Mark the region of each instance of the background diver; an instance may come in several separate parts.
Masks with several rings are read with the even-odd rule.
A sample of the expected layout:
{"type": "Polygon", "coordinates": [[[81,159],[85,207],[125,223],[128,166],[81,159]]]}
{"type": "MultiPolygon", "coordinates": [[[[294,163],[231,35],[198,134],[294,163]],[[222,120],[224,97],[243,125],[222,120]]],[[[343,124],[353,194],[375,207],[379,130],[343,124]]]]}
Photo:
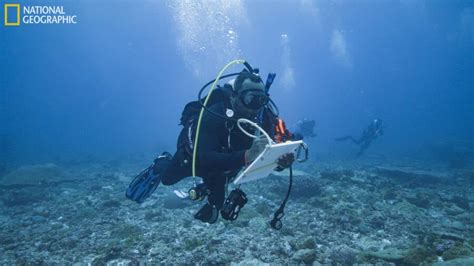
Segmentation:
{"type": "Polygon", "coordinates": [[[384,134],[383,128],[384,128],[382,121],[382,120],[377,118],[372,121],[367,128],[363,131],[362,136],[358,139],[356,139],[351,136],[347,136],[334,139],[337,141],[344,141],[349,139],[360,147],[359,151],[356,156],[361,156],[364,151],[370,146],[371,142],[375,140],[378,136],[380,136],[384,134]]]}
{"type": "MultiPolygon", "coordinates": [[[[235,79],[214,90],[210,102],[207,106],[202,119],[199,136],[199,147],[197,151],[197,170],[196,175],[203,178],[203,184],[208,192],[208,201],[193,217],[204,222],[213,223],[217,220],[219,211],[223,206],[225,200],[226,184],[232,180],[242,167],[251,163],[263,150],[268,142],[264,137],[253,139],[245,135],[236,125],[237,118],[246,118],[257,123],[276,141],[284,141],[291,138],[291,133],[284,127],[284,123],[278,117],[274,109],[269,107],[270,98],[268,92],[268,88],[257,74],[243,69],[235,79]]],[[[154,164],[138,175],[132,182],[127,190],[126,197],[141,203],[153,191],[140,193],[137,188],[143,180],[150,180],[157,186],[160,182],[164,185],[172,185],[187,177],[192,176],[191,165],[193,151],[193,142],[196,132],[197,117],[202,105],[198,101],[187,103],[182,113],[181,122],[183,128],[178,138],[177,150],[174,156],[166,152],[154,160],[154,164]]],[[[289,167],[295,159],[293,154],[286,154],[278,159],[278,171],[289,167]]],[[[245,128],[248,132],[255,132],[253,127],[245,128]]]]}
{"type": "Polygon", "coordinates": [[[312,138],[317,136],[318,135],[314,133],[315,122],[316,121],[305,118],[296,123],[294,127],[295,128],[293,133],[294,137],[293,139],[298,140],[305,138],[312,138]]]}

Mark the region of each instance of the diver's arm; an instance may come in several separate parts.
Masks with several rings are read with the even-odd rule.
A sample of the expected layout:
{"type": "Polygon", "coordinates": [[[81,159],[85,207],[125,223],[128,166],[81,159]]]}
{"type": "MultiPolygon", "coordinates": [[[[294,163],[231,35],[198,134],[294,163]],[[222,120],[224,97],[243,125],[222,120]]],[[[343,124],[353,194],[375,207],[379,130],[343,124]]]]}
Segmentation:
{"type": "Polygon", "coordinates": [[[245,150],[228,153],[226,153],[215,151],[202,151],[202,149],[200,153],[198,149],[198,160],[199,166],[208,169],[224,171],[233,170],[239,169],[245,165],[245,150]]]}

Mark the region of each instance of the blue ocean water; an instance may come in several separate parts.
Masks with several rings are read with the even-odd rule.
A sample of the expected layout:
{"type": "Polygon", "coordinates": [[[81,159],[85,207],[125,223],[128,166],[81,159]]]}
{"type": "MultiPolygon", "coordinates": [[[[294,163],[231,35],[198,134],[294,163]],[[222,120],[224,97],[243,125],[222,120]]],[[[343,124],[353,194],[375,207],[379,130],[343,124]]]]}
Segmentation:
{"type": "MultiPolygon", "coordinates": [[[[315,120],[316,137],[308,139],[312,166],[324,161],[329,170],[360,163],[370,168],[389,162],[390,166],[407,166],[407,162],[420,162],[424,168],[443,168],[459,170],[471,180],[469,190],[463,191],[467,204],[472,206],[472,174],[474,167],[474,1],[420,1],[416,0],[358,1],[283,1],[133,1],[129,0],[113,1],[22,1],[9,2],[24,5],[62,5],[66,13],[77,15],[77,24],[0,26],[0,178],[23,166],[53,163],[65,168],[82,164],[109,163],[115,172],[124,172],[128,181],[139,168],[148,164],[163,151],[175,152],[181,113],[185,103],[197,99],[198,90],[207,82],[215,78],[219,70],[233,59],[243,59],[259,69],[263,78],[270,72],[278,74],[269,94],[280,109],[280,115],[290,128],[304,118],[315,120]],[[358,147],[348,143],[335,142],[334,138],[348,135],[359,136],[375,117],[385,122],[385,134],[374,141],[361,158],[355,156],[358,147]],[[132,170],[121,170],[120,165],[131,161],[138,162],[132,170]]],[[[455,202],[453,189],[445,196],[455,202]]],[[[472,215],[472,207],[467,218],[460,219],[465,225],[472,215]]],[[[241,71],[243,66],[232,66],[232,72],[241,71]]],[[[273,260],[253,254],[260,260],[269,262],[273,260]]],[[[411,198],[420,199],[417,189],[411,198]]],[[[137,228],[122,229],[128,232],[137,228]]],[[[217,262],[229,263],[232,259],[217,262]]]]}
{"type": "MultiPolygon", "coordinates": [[[[76,14],[79,22],[74,25],[22,25],[18,27],[2,27],[2,43],[2,159],[11,162],[35,162],[89,155],[101,158],[173,147],[179,128],[177,124],[183,104],[197,98],[197,90],[210,79],[230,60],[243,59],[260,68],[264,77],[271,70],[278,74],[270,94],[280,107],[282,116],[290,126],[304,117],[316,120],[319,137],[315,141],[315,151],[328,152],[334,150],[333,137],[346,134],[359,134],[374,117],[381,117],[387,124],[386,136],[374,144],[373,150],[383,153],[394,151],[407,154],[419,152],[421,146],[439,141],[450,143],[461,141],[473,143],[473,22],[473,1],[363,1],[358,3],[351,1],[256,1],[202,2],[172,1],[118,2],[67,1],[62,4],[68,12],[76,14]]],[[[44,1],[44,5],[57,3],[44,1]]]]}

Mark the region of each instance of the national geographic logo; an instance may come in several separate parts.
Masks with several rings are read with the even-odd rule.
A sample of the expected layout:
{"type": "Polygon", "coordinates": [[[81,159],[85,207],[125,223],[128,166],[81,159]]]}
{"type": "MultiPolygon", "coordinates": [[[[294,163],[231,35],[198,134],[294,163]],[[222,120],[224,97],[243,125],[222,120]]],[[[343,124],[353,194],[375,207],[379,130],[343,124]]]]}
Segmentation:
{"type": "Polygon", "coordinates": [[[19,26],[20,24],[20,4],[5,4],[4,7],[4,25],[7,26],[19,26]],[[9,15],[9,14],[13,15],[13,21],[11,18],[9,15]]]}
{"type": "Polygon", "coordinates": [[[72,15],[65,12],[64,6],[30,6],[26,5],[20,6],[20,4],[4,4],[4,26],[20,26],[20,24],[30,25],[33,24],[77,24],[77,15],[72,15]]]}

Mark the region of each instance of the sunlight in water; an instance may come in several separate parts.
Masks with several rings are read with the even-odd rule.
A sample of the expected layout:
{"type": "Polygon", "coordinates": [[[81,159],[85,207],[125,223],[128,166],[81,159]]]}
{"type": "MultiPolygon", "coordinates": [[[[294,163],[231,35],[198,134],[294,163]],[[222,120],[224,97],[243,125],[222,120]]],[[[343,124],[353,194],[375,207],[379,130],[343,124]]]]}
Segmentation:
{"type": "Polygon", "coordinates": [[[177,45],[180,53],[186,65],[193,73],[197,78],[216,72],[218,68],[231,60],[242,57],[239,42],[238,27],[247,20],[244,6],[242,1],[229,1],[222,0],[218,1],[170,1],[169,6],[172,10],[177,32],[177,45]]]}
{"type": "Polygon", "coordinates": [[[281,42],[280,40],[282,50],[281,59],[281,63],[283,71],[281,79],[282,87],[287,90],[290,90],[295,87],[294,72],[291,62],[291,52],[288,35],[285,33],[281,35],[281,42]]]}

